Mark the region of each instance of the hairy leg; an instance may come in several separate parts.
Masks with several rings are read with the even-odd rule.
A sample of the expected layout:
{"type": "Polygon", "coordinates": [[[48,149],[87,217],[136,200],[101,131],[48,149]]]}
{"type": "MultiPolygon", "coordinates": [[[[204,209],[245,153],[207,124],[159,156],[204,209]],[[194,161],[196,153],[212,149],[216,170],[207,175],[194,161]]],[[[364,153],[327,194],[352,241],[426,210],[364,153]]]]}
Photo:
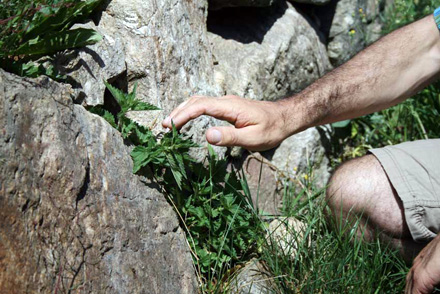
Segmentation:
{"type": "Polygon", "coordinates": [[[375,236],[379,236],[380,240],[398,249],[407,261],[411,261],[419,251],[423,248],[425,244],[420,244],[413,241],[405,220],[402,202],[394,189],[380,163],[374,155],[368,155],[346,162],[337,169],[330,180],[327,192],[326,197],[334,218],[340,223],[360,221],[357,232],[358,236],[362,236],[365,241],[373,241],[375,236]]]}

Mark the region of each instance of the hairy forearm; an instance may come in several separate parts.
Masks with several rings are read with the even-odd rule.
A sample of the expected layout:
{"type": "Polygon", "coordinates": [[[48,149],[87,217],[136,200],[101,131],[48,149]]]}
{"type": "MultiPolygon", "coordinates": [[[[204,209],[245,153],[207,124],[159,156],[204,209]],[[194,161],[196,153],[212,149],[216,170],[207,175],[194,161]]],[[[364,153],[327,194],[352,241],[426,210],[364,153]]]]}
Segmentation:
{"type": "Polygon", "coordinates": [[[440,71],[440,34],[431,15],[400,29],[384,37],[361,52],[348,62],[324,76],[300,93],[290,98],[280,101],[284,111],[284,117],[289,128],[289,135],[313,126],[352,118],[378,111],[394,105],[416,93],[434,79],[440,71]]]}

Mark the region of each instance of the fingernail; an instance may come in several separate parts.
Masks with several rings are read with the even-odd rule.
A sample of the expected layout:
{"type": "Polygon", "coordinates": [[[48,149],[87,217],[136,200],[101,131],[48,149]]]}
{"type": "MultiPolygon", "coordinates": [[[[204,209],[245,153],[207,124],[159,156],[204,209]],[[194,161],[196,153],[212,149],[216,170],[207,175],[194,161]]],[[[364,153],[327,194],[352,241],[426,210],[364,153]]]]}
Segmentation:
{"type": "Polygon", "coordinates": [[[168,126],[171,125],[171,119],[169,116],[163,120],[163,124],[168,126]]]}
{"type": "Polygon", "coordinates": [[[209,138],[211,143],[216,144],[220,142],[222,138],[221,132],[217,130],[216,131],[215,129],[211,131],[209,137],[211,138],[209,138]]]}

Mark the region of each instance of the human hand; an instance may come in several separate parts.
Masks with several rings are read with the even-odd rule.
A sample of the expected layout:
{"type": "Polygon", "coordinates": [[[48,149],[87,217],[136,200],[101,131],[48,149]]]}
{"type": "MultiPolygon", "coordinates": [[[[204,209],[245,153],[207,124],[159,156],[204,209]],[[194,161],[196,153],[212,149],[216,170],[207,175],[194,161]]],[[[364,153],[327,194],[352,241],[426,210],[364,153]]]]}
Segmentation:
{"type": "Polygon", "coordinates": [[[249,100],[235,96],[226,96],[218,98],[201,96],[197,96],[191,98],[180,105],[162,122],[163,127],[172,128],[171,120],[177,128],[180,128],[189,121],[203,115],[208,115],[229,122],[235,126],[225,126],[213,127],[207,130],[206,135],[207,141],[211,144],[219,146],[241,146],[249,150],[260,151],[270,149],[280,144],[280,142],[290,135],[286,129],[286,120],[282,103],[277,102],[257,101],[249,100]]]}
{"type": "Polygon", "coordinates": [[[436,286],[440,285],[440,235],[439,235],[429,243],[418,255],[414,260],[413,265],[407,276],[406,283],[407,281],[405,294],[427,294],[432,293],[435,287],[436,286]]]}

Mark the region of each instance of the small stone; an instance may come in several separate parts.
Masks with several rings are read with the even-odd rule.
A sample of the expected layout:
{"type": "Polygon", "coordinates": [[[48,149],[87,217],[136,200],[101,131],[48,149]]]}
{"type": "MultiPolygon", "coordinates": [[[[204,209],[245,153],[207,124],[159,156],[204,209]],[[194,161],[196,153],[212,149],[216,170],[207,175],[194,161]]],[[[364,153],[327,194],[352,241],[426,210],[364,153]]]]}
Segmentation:
{"type": "Polygon", "coordinates": [[[252,259],[247,263],[243,267],[238,274],[230,283],[228,290],[233,294],[267,294],[274,293],[274,286],[271,282],[271,276],[260,262],[256,259],[252,259]]]}
{"type": "Polygon", "coordinates": [[[266,238],[270,244],[275,243],[281,251],[284,256],[290,256],[291,260],[295,259],[298,250],[302,243],[307,242],[307,245],[310,245],[310,240],[305,234],[307,230],[307,225],[293,217],[287,217],[283,218],[275,219],[269,224],[268,235],[267,233],[266,238]],[[308,240],[304,240],[305,237],[308,240]]]}

